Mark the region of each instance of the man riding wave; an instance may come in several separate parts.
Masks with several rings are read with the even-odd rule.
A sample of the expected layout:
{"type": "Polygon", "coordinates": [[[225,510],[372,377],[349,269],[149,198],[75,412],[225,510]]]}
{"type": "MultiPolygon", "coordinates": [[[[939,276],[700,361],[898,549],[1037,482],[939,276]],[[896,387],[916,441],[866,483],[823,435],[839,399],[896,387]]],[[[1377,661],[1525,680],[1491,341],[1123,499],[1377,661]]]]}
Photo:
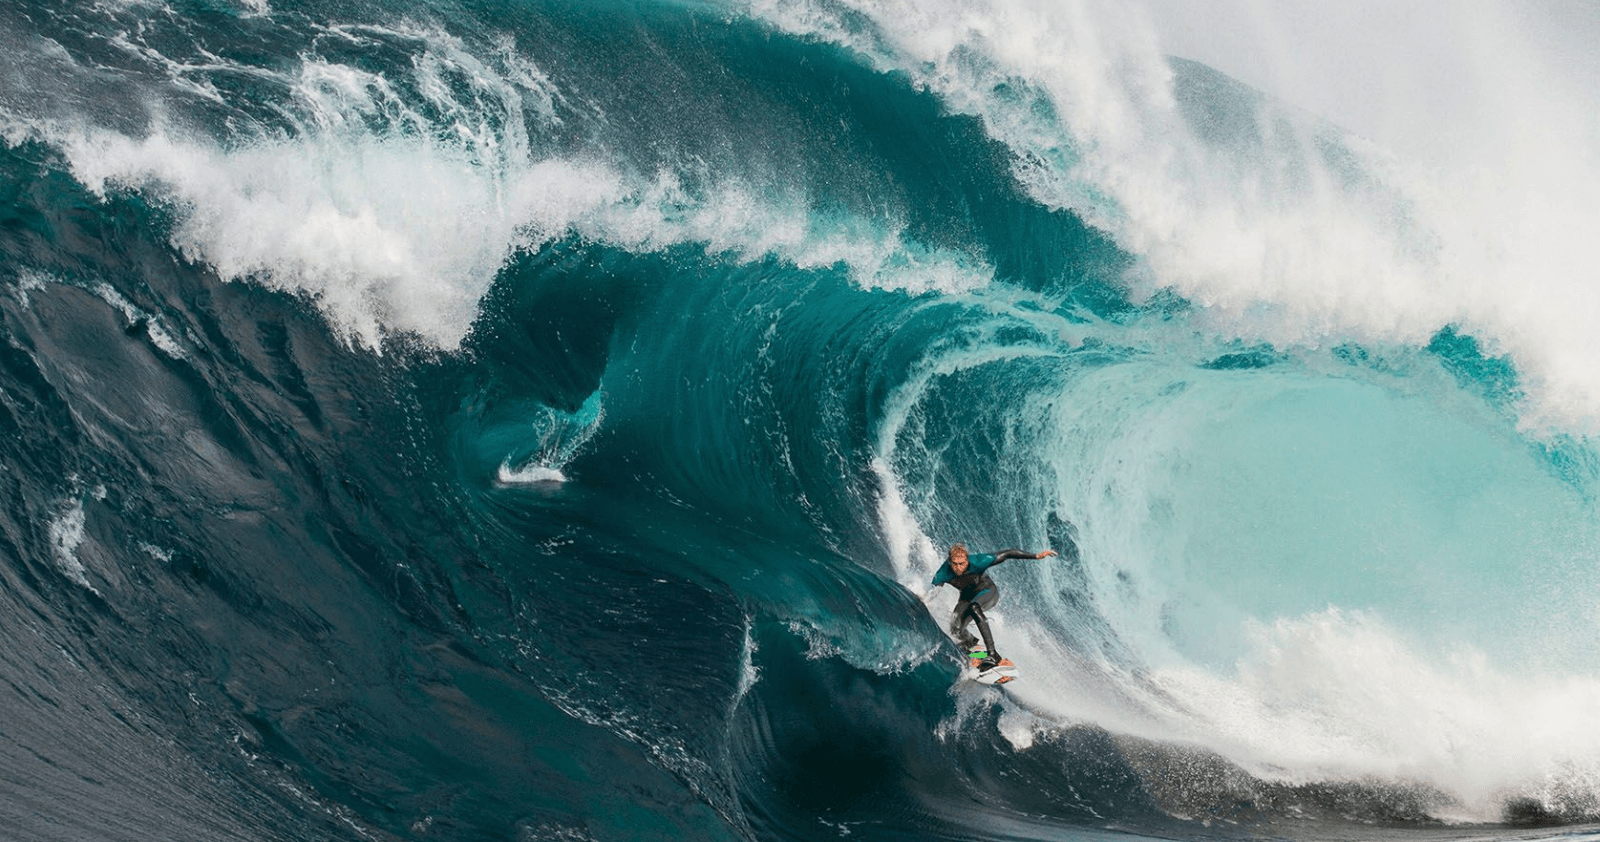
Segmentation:
{"type": "MultiPolygon", "coordinates": [[[[1007,549],[995,553],[971,555],[962,543],[951,545],[945,562],[933,577],[932,585],[936,587],[947,584],[958,589],[959,600],[950,619],[949,632],[964,650],[972,651],[978,642],[968,630],[968,625],[975,621],[985,647],[978,665],[980,673],[998,666],[1012,666],[1011,662],[997,652],[985,614],[999,601],[998,587],[986,572],[1006,560],[1017,558],[1041,559],[1058,554],[1052,548],[1034,554],[1017,549],[1007,549]]],[[[974,660],[979,653],[973,652],[974,660]]]]}

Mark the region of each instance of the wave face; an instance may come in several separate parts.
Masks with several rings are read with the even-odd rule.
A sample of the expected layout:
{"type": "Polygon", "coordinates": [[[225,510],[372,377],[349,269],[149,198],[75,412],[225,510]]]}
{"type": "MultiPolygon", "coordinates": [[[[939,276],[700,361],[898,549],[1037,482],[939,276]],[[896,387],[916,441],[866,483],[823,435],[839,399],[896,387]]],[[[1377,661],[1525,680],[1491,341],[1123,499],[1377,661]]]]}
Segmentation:
{"type": "Polygon", "coordinates": [[[1600,500],[1594,299],[1547,229],[1485,228],[1463,180],[1406,167],[1371,144],[1195,62],[1167,56],[1148,19],[1093,4],[816,2],[744,4],[102,0],[0,7],[1,490],[1,821],[16,839],[663,839],[1456,838],[1600,821],[1600,500]],[[971,683],[942,628],[955,596],[926,585],[953,542],[1060,551],[1000,568],[995,634],[1025,676],[1003,690],[971,683]]]}

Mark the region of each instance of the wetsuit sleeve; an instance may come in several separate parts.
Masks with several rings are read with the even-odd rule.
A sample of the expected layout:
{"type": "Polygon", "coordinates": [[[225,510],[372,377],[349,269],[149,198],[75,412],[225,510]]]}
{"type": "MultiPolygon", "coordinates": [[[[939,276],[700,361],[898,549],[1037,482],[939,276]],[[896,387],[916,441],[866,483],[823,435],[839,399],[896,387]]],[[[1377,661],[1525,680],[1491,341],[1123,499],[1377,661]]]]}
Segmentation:
{"type": "Polygon", "coordinates": [[[1020,558],[1033,559],[1036,554],[1023,551],[1019,549],[1006,549],[992,554],[994,560],[986,567],[993,567],[1009,559],[1016,558],[1020,558]]]}
{"type": "Polygon", "coordinates": [[[934,576],[931,584],[936,587],[946,583],[954,576],[947,563],[941,566],[934,576]]]}

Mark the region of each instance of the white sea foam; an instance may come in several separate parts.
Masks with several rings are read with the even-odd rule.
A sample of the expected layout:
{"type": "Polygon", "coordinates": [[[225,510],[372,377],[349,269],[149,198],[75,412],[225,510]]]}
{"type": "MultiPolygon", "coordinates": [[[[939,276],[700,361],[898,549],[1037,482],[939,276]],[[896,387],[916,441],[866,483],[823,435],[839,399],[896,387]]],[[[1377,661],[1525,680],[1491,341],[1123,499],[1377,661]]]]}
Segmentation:
{"type": "Polygon", "coordinates": [[[640,251],[655,251],[690,242],[737,260],[782,259],[804,269],[844,265],[861,285],[916,293],[931,290],[957,292],[987,283],[990,267],[957,253],[916,248],[904,242],[898,228],[880,232],[818,227],[808,207],[793,200],[771,201],[738,184],[725,184],[707,195],[694,196],[668,171],[641,185],[600,162],[552,159],[516,164],[501,173],[482,166],[469,155],[419,141],[363,137],[337,142],[269,142],[230,152],[161,135],[141,140],[96,132],[68,142],[77,176],[101,191],[121,185],[153,187],[170,195],[182,212],[172,240],[187,256],[213,266],[221,276],[310,294],[337,325],[374,348],[386,330],[413,333],[444,348],[455,348],[476,316],[478,302],[510,255],[570,235],[640,251]]]}
{"type": "Polygon", "coordinates": [[[734,711],[760,679],[760,668],[755,665],[754,658],[758,647],[754,638],[753,617],[745,616],[743,625],[738,686],[729,705],[730,719],[734,711]]]}
{"type": "Polygon", "coordinates": [[[821,227],[801,199],[769,199],[735,182],[698,195],[668,171],[640,184],[595,161],[550,159],[486,168],[469,153],[414,139],[388,140],[367,136],[338,140],[270,141],[231,151],[162,134],[139,140],[104,132],[72,132],[61,138],[79,178],[101,192],[123,186],[151,188],[169,197],[180,212],[172,239],[187,257],[213,266],[221,276],[309,294],[340,328],[375,348],[386,330],[413,333],[445,349],[456,347],[476,315],[478,302],[510,255],[570,235],[641,251],[655,251],[690,242],[738,261],[776,257],[806,269],[843,265],[862,286],[918,292],[968,290],[987,282],[993,270],[966,255],[909,245],[897,229],[821,227]]]}
{"type": "Polygon", "coordinates": [[[183,359],[187,353],[165,328],[158,317],[146,313],[136,307],[107,283],[98,283],[94,288],[96,294],[123,314],[129,324],[143,323],[152,343],[160,350],[175,359],[183,359]]]}
{"type": "Polygon", "coordinates": [[[1023,666],[1027,677],[1007,691],[1043,717],[1007,725],[1003,735],[1021,750],[1033,742],[1023,728],[1050,730],[1066,723],[1089,722],[1121,735],[1214,751],[1260,779],[1298,785],[1335,781],[1406,786],[1423,781],[1451,799],[1436,808],[1436,818],[1449,821],[1498,822],[1508,798],[1536,798],[1556,812],[1565,804],[1594,804],[1600,772],[1600,738],[1593,727],[1600,705],[1600,676],[1511,673],[1468,645],[1440,652],[1417,642],[1370,614],[1333,609],[1252,626],[1249,650],[1224,671],[1176,661],[1134,670],[1068,647],[1031,617],[1037,605],[1022,605],[1014,589],[993,616],[1012,621],[1002,635],[1007,656],[1023,666]]]}
{"type": "MultiPolygon", "coordinates": [[[[1131,672],[1110,663],[1092,663],[1025,619],[1004,635],[1007,654],[1026,669],[1026,678],[1007,691],[1047,718],[1012,724],[1004,734],[1019,750],[1031,743],[1022,726],[1048,730],[1066,722],[1091,722],[1121,735],[1215,751],[1260,779],[1296,785],[1345,780],[1366,785],[1426,783],[1451,799],[1436,806],[1436,818],[1454,822],[1501,822],[1507,798],[1535,798],[1556,813],[1565,805],[1593,805],[1600,779],[1600,739],[1593,725],[1600,706],[1600,677],[1589,675],[1529,675],[1506,671],[1468,645],[1440,651],[1416,642],[1369,613],[1328,610],[1252,626],[1250,649],[1231,668],[1220,671],[1177,662],[1131,672]]],[[[1006,616],[1026,615],[1014,604],[1006,616]]]]}
{"type": "Polygon", "coordinates": [[[514,485],[529,485],[549,483],[563,483],[567,481],[565,474],[558,468],[539,465],[531,465],[518,467],[502,464],[497,473],[497,481],[503,484],[514,485]]]}
{"type": "Polygon", "coordinates": [[[81,500],[75,500],[50,522],[48,532],[53,556],[59,568],[68,578],[87,589],[94,591],[87,578],[87,570],[76,554],[85,537],[85,512],[81,500]]]}
{"type": "Polygon", "coordinates": [[[173,557],[173,552],[148,542],[140,541],[137,545],[140,550],[158,561],[165,563],[170,563],[173,557]]]}
{"type": "Polygon", "coordinates": [[[43,290],[47,284],[57,282],[56,278],[29,268],[26,268],[19,272],[16,289],[19,301],[25,307],[30,305],[29,292],[43,290]]]}
{"type": "Polygon", "coordinates": [[[1372,616],[1330,610],[1254,628],[1252,649],[1229,676],[1192,668],[1158,668],[1151,677],[1154,686],[1180,700],[1195,731],[1189,735],[1247,764],[1256,775],[1298,783],[1333,778],[1431,781],[1459,798],[1464,814],[1452,818],[1497,822],[1506,795],[1581,793],[1600,777],[1600,732],[1593,727],[1600,707],[1600,676],[1518,676],[1499,672],[1485,656],[1466,647],[1442,655],[1426,653],[1372,616]]]}
{"type": "MultiPolygon", "coordinates": [[[[187,353],[180,342],[167,330],[159,317],[145,312],[131,303],[108,283],[100,282],[88,286],[92,292],[121,313],[129,325],[143,324],[152,344],[170,357],[177,359],[185,357],[187,353]]],[[[18,297],[23,306],[30,306],[29,293],[44,289],[48,284],[67,283],[57,278],[31,269],[24,269],[19,274],[17,286],[18,297]]],[[[105,493],[102,486],[99,493],[105,493]]]]}
{"type": "Polygon", "coordinates": [[[514,437],[518,450],[503,461],[497,471],[497,482],[508,485],[535,485],[567,482],[568,478],[564,470],[582,451],[604,421],[603,393],[596,391],[575,411],[570,413],[542,405],[528,410],[516,428],[514,437]]]}
{"type": "MultiPolygon", "coordinates": [[[[93,190],[140,189],[168,202],[176,213],[171,240],[188,258],[211,266],[223,277],[306,294],[351,338],[377,349],[387,333],[408,333],[448,350],[457,347],[475,317],[480,299],[511,255],[569,236],[646,252],[697,243],[714,255],[744,262],[775,258],[808,269],[843,266],[861,286],[918,292],[968,290],[987,283],[993,270],[978,258],[905,240],[903,223],[893,219],[822,219],[804,194],[701,172],[633,173],[595,156],[538,154],[530,141],[527,125],[558,126],[565,97],[544,72],[503,39],[483,58],[456,37],[426,27],[328,27],[325,38],[347,40],[354,49],[397,41],[425,45],[412,64],[408,86],[360,66],[309,55],[288,72],[229,65],[227,71],[256,76],[292,94],[280,109],[297,130],[226,145],[158,124],[142,138],[98,128],[82,116],[25,117],[0,113],[0,126],[9,144],[38,139],[64,149],[76,177],[93,190]]],[[[173,60],[132,41],[126,46],[193,94],[218,99],[205,80],[220,66],[173,60]]]]}
{"type": "MultiPolygon", "coordinates": [[[[1313,121],[1286,110],[1257,124],[1268,140],[1252,160],[1210,147],[1195,136],[1177,108],[1162,33],[1180,41],[1191,56],[1215,40],[1277,59],[1266,72],[1288,73],[1300,51],[1270,26],[1246,30],[1260,36],[1225,41],[1227,23],[1273,15],[1259,5],[1220,5],[1221,14],[1188,10],[1183,31],[1138,5],[1090,1],[997,3],[854,0],[783,3],[754,0],[752,12],[786,31],[840,43],[938,93],[952,109],[981,117],[989,133],[1013,149],[1017,177],[1040,202],[1078,212],[1146,261],[1130,281],[1138,292],[1170,287],[1203,306],[1215,330],[1281,343],[1314,345],[1342,339],[1422,343],[1445,325],[1457,324],[1515,360],[1528,388],[1523,422],[1533,429],[1600,431],[1600,243],[1581,234],[1600,221],[1600,125],[1585,88],[1529,41],[1530,24],[1517,6],[1487,3],[1427,13],[1427,25],[1402,30],[1421,43],[1375,55],[1362,44],[1405,12],[1370,8],[1347,16],[1320,3],[1298,5],[1302,39],[1341,37],[1350,49],[1312,45],[1311,54],[1362,57],[1364,78],[1395,87],[1359,92],[1366,102],[1382,98],[1386,114],[1425,120],[1399,140],[1427,134],[1430,158],[1402,158],[1352,136],[1344,140],[1371,182],[1355,188],[1321,165],[1313,121]],[[1426,123],[1440,101],[1475,102],[1487,120],[1426,123]],[[1472,70],[1439,78],[1420,62],[1472,70]],[[1436,86],[1402,87],[1420,77],[1436,86]]],[[[1288,93],[1338,85],[1338,65],[1288,93]]],[[[1173,4],[1155,4],[1154,12],[1171,17],[1173,4]]],[[[1400,143],[1403,152],[1422,155],[1415,144],[1400,143]]]]}

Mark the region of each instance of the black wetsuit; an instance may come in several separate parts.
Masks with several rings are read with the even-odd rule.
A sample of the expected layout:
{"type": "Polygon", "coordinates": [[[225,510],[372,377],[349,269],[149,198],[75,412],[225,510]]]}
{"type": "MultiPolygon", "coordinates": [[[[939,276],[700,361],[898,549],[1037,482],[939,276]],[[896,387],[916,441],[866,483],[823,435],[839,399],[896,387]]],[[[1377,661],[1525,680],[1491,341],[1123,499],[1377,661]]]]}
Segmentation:
{"type": "Polygon", "coordinates": [[[998,600],[998,587],[986,573],[989,569],[1009,559],[1018,558],[1036,559],[1035,554],[1015,549],[1009,549],[991,554],[969,554],[967,572],[956,575],[946,560],[931,582],[935,586],[948,584],[958,589],[960,597],[950,620],[950,632],[964,649],[970,650],[978,641],[967,631],[968,624],[975,621],[987,652],[987,661],[1000,661],[984,612],[994,607],[998,600]]]}

